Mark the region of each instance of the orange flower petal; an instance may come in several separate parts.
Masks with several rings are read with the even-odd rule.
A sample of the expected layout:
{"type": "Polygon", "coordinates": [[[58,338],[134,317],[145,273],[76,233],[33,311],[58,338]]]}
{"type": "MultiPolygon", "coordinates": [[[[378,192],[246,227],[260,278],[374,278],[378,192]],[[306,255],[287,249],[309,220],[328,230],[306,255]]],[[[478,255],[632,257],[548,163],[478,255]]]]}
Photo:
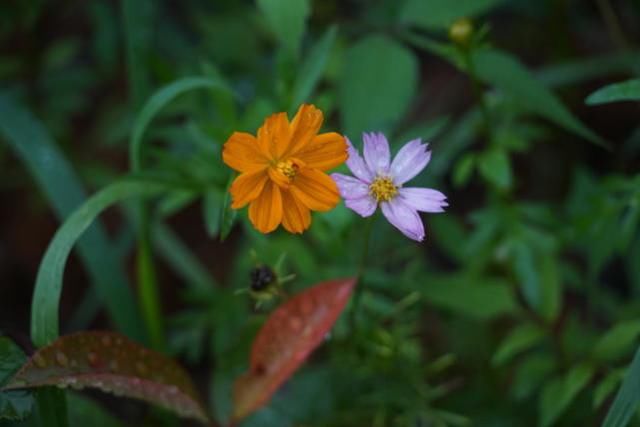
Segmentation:
{"type": "Polygon", "coordinates": [[[233,199],[231,206],[233,209],[237,209],[241,208],[259,196],[268,180],[268,174],[263,170],[255,172],[246,172],[237,177],[232,184],[229,190],[233,199]]]}
{"type": "Polygon", "coordinates": [[[318,135],[313,138],[312,142],[301,150],[297,155],[300,159],[304,160],[309,167],[318,169],[324,171],[334,168],[345,162],[347,158],[347,145],[344,137],[337,133],[332,132],[318,135]]]}
{"type": "Polygon", "coordinates": [[[284,209],[283,214],[282,224],[286,230],[292,233],[301,233],[309,227],[311,223],[311,217],[309,209],[295,198],[289,191],[282,191],[282,197],[284,209]]]}
{"type": "Polygon", "coordinates": [[[282,112],[271,115],[268,117],[258,131],[258,139],[262,148],[267,152],[270,159],[279,159],[288,150],[291,139],[290,126],[286,113],[282,112]]]}
{"type": "Polygon", "coordinates": [[[224,144],[222,154],[224,163],[230,167],[240,172],[254,171],[259,169],[264,168],[268,165],[268,160],[261,152],[256,138],[250,134],[242,132],[234,132],[224,144]]]}
{"type": "Polygon", "coordinates": [[[290,188],[291,193],[295,197],[308,208],[315,211],[327,211],[335,207],[339,201],[339,195],[337,186],[333,180],[327,175],[316,169],[304,168],[299,171],[290,188]]]}
{"type": "Polygon", "coordinates": [[[268,233],[276,229],[282,220],[283,216],[283,201],[280,189],[275,183],[268,182],[264,187],[262,192],[259,197],[252,202],[249,207],[249,218],[256,229],[263,233],[268,233]]]}
{"type": "Polygon", "coordinates": [[[305,147],[307,144],[311,143],[312,139],[316,136],[323,122],[323,113],[313,105],[307,104],[302,104],[298,110],[291,123],[291,141],[289,149],[286,153],[288,155],[294,155],[305,147]]]}

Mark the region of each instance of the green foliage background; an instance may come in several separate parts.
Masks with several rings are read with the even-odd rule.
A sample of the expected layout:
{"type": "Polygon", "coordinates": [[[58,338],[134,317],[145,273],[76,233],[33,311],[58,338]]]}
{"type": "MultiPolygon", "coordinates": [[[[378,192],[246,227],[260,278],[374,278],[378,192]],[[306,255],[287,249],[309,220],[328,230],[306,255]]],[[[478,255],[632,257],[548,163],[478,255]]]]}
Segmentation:
{"type": "MultiPolygon", "coordinates": [[[[447,213],[425,216],[427,239],[422,245],[407,240],[380,218],[376,221],[357,312],[346,312],[318,352],[263,409],[241,426],[575,426],[640,424],[635,414],[640,395],[640,355],[633,359],[640,334],[640,128],[639,123],[640,5],[639,1],[435,0],[308,0],[206,1],[96,0],[90,1],[7,1],[0,3],[0,231],[0,329],[26,336],[32,311],[31,340],[40,346],[71,330],[110,328],[179,358],[192,372],[219,424],[229,417],[232,380],[246,368],[251,339],[269,311],[238,291],[249,286],[249,270],[260,262],[273,266],[286,253],[281,273],[297,275],[286,287],[290,293],[326,279],[355,275],[360,262],[365,221],[343,206],[314,217],[311,229],[301,237],[280,231],[264,236],[252,229],[244,212],[230,211],[227,190],[232,174],[220,159],[221,146],[235,129],[254,133],[268,114],[278,111],[294,112],[302,101],[316,104],[326,115],[325,129],[339,131],[359,145],[361,131],[385,131],[395,151],[410,138],[421,137],[431,143],[433,162],[412,184],[437,188],[449,196],[447,213]],[[464,47],[449,41],[448,31],[455,19],[473,19],[475,31],[464,47]],[[118,209],[94,221],[101,212],[115,203],[118,209]],[[71,264],[62,276],[72,246],[71,264]]],[[[26,421],[8,420],[31,410],[31,397],[0,394],[0,425],[85,425],[88,418],[109,425],[182,425],[171,415],[98,396],[92,400],[67,391],[65,399],[43,393],[26,421]]],[[[0,384],[22,354],[10,341],[0,337],[0,384]]]]}

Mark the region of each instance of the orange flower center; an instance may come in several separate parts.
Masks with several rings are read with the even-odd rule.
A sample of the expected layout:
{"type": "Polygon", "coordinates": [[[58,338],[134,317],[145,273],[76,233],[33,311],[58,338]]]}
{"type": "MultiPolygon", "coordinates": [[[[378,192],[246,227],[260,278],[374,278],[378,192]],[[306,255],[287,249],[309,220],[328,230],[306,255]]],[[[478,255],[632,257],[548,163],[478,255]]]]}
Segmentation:
{"type": "Polygon", "coordinates": [[[276,164],[276,169],[291,181],[294,179],[300,167],[291,160],[284,160],[286,161],[281,161],[276,164]]]}
{"type": "Polygon", "coordinates": [[[384,202],[388,201],[392,199],[396,196],[398,192],[398,188],[389,177],[379,176],[374,179],[374,180],[369,187],[369,194],[375,198],[377,202],[384,202]]]}

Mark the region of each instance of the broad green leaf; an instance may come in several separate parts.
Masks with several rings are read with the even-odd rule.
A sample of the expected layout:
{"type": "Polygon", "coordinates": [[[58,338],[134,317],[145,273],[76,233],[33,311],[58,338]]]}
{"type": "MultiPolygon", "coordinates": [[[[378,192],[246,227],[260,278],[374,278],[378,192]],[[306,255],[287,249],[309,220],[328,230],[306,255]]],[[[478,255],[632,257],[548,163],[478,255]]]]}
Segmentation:
{"type": "Polygon", "coordinates": [[[503,191],[508,190],[512,185],[512,175],[510,161],[508,155],[504,150],[494,148],[487,151],[478,157],[478,169],[483,177],[489,182],[497,188],[503,191]]]}
{"type": "Polygon", "coordinates": [[[587,97],[586,102],[589,105],[597,105],[607,103],[622,101],[640,101],[640,79],[634,79],[609,85],[602,88],[596,91],[587,97]]]}
{"type": "Polygon", "coordinates": [[[296,80],[294,84],[291,104],[290,109],[296,110],[300,104],[308,102],[310,97],[318,83],[325,69],[331,50],[334,46],[337,32],[336,26],[331,26],[317,43],[313,47],[299,69],[296,80]]]}
{"type": "Polygon", "coordinates": [[[462,275],[439,277],[434,277],[422,286],[421,291],[427,301],[436,306],[451,310],[464,315],[480,319],[489,319],[499,316],[513,313],[517,311],[517,304],[512,294],[508,284],[498,279],[466,277],[462,275]]]}
{"type": "Polygon", "coordinates": [[[517,363],[513,380],[512,393],[517,400],[524,400],[529,398],[533,395],[552,373],[556,364],[553,357],[550,353],[542,352],[537,353],[533,352],[517,363]]]}
{"type": "Polygon", "coordinates": [[[595,372],[592,366],[585,364],[581,364],[574,367],[564,376],[551,381],[544,388],[540,398],[539,407],[540,419],[538,424],[542,427],[547,427],[553,425],[558,418],[563,414],[581,390],[589,383],[595,372]]]}
{"type": "Polygon", "coordinates": [[[290,53],[297,57],[302,39],[304,35],[307,19],[311,11],[310,0],[257,0],[257,5],[264,15],[269,26],[281,45],[290,53]]]}
{"type": "MultiPolygon", "coordinates": [[[[29,391],[21,390],[13,390],[11,391],[0,391],[0,420],[20,420],[25,418],[31,413],[33,405],[33,399],[32,395],[29,391]]],[[[0,336],[0,387],[4,386],[13,374],[24,364],[26,357],[20,348],[7,337],[0,336]]]]}
{"type": "Polygon", "coordinates": [[[593,351],[593,356],[599,360],[608,361],[612,361],[628,354],[637,342],[640,331],[640,320],[618,323],[601,337],[595,345],[593,351]]]}
{"type": "Polygon", "coordinates": [[[187,77],[175,81],[165,86],[154,93],[144,106],[137,117],[134,125],[130,141],[129,149],[131,167],[133,171],[138,171],[142,169],[143,155],[142,149],[143,137],[148,126],[156,115],[170,102],[178,96],[186,92],[196,89],[217,89],[227,92],[231,92],[223,82],[209,78],[199,77],[187,77]]]}
{"type": "Polygon", "coordinates": [[[413,24],[428,29],[444,29],[449,27],[456,19],[465,17],[469,18],[486,13],[504,0],[456,0],[454,5],[450,0],[407,0],[404,5],[399,16],[401,23],[408,24],[413,24]]]}
{"type": "Polygon", "coordinates": [[[59,328],[58,307],[62,286],[64,268],[71,249],[82,234],[101,212],[112,204],[131,197],[147,197],[161,193],[175,187],[175,183],[139,178],[131,178],[118,181],[105,188],[90,198],[70,215],[63,225],[58,230],[50,243],[39,267],[32,304],[31,321],[31,329],[32,339],[36,345],[41,346],[45,345],[57,338],[59,328]]]}
{"type": "Polygon", "coordinates": [[[524,324],[517,327],[503,340],[494,354],[492,360],[492,364],[498,366],[509,362],[517,354],[531,348],[541,342],[545,337],[545,331],[540,328],[539,326],[530,324],[524,324]]]}
{"type": "Polygon", "coordinates": [[[640,348],[636,353],[627,372],[624,377],[621,387],[616,395],[614,402],[610,408],[604,421],[601,427],[626,427],[634,414],[637,412],[640,401],[640,348]]]}
{"type": "MultiPolygon", "coordinates": [[[[27,111],[4,95],[0,95],[0,134],[26,166],[61,221],[68,217],[73,211],[85,201],[86,195],[78,177],[72,167],[39,121],[27,111]]],[[[133,338],[142,339],[144,335],[133,297],[126,274],[114,247],[109,241],[105,231],[99,222],[88,229],[84,236],[78,242],[79,256],[86,268],[96,292],[104,303],[108,313],[117,328],[133,338]]]]}
{"type": "Polygon", "coordinates": [[[606,142],[583,124],[568,110],[556,96],[533,76],[531,72],[527,69],[514,57],[506,53],[493,49],[480,49],[473,53],[472,58],[478,78],[483,81],[501,90],[524,108],[543,117],[573,133],[601,146],[608,146],[606,142]]]}
{"type": "Polygon", "coordinates": [[[595,389],[593,395],[593,408],[599,408],[603,404],[605,400],[615,389],[622,381],[624,377],[624,370],[615,370],[610,373],[603,379],[600,382],[595,389]]]}
{"type": "Polygon", "coordinates": [[[208,418],[197,392],[188,375],[178,364],[168,357],[139,345],[120,334],[109,332],[82,332],[59,338],[51,344],[38,350],[20,369],[2,389],[11,390],[49,386],[68,387],[76,389],[95,388],[117,395],[140,399],[165,408],[185,417],[208,423],[208,418]]]}
{"type": "Polygon", "coordinates": [[[347,51],[339,86],[339,107],[346,136],[359,141],[362,131],[391,131],[406,112],[417,88],[418,63],[413,53],[403,46],[383,35],[371,35],[360,40],[347,51]]]}

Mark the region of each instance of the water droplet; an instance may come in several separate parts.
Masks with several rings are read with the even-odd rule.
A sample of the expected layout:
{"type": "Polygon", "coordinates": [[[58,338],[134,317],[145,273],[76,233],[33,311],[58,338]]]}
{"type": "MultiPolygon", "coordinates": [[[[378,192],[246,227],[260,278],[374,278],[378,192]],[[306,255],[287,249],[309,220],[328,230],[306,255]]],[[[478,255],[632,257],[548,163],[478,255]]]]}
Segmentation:
{"type": "Polygon", "coordinates": [[[97,368],[100,364],[100,359],[97,353],[93,352],[89,352],[87,355],[87,359],[89,363],[92,368],[97,368]]]}
{"type": "Polygon", "coordinates": [[[137,362],[136,363],[136,369],[137,371],[140,375],[145,376],[148,374],[148,370],[147,366],[143,363],[139,361],[137,362]]]}
{"type": "Polygon", "coordinates": [[[111,337],[108,335],[104,335],[101,340],[103,345],[108,347],[109,346],[110,346],[112,342],[111,341],[111,337]]]}
{"type": "Polygon", "coordinates": [[[40,354],[38,353],[34,355],[33,360],[36,366],[40,368],[45,368],[47,365],[47,363],[43,356],[40,354]]]}
{"type": "Polygon", "coordinates": [[[55,357],[58,364],[58,365],[64,368],[68,367],[69,361],[66,355],[61,351],[57,351],[55,357]]]}

